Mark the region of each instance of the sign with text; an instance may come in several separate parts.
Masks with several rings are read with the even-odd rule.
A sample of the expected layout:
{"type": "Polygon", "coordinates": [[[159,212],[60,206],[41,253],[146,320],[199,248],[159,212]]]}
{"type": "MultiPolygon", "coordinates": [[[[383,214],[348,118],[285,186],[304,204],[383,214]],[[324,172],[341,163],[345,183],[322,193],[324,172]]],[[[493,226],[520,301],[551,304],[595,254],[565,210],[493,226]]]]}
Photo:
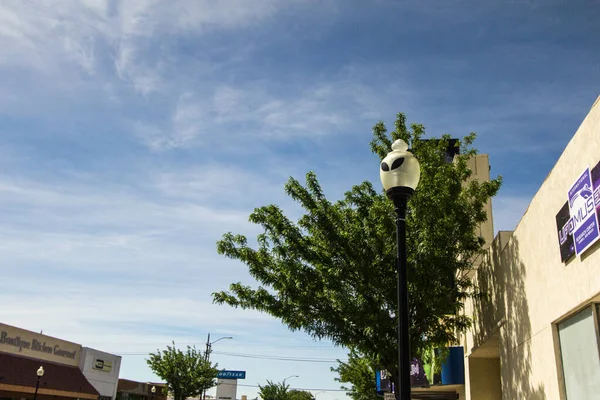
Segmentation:
{"type": "Polygon", "coordinates": [[[575,250],[573,238],[569,204],[567,200],[556,216],[556,221],[558,232],[560,249],[561,259],[563,263],[569,259],[575,254],[575,250]]]}
{"type": "Polygon", "coordinates": [[[395,400],[395,395],[396,394],[387,392],[385,393],[384,394],[384,400],[395,400]]]}
{"type": "Polygon", "coordinates": [[[68,365],[77,366],[79,361],[79,357],[81,346],[74,343],[65,341],[55,338],[0,323],[0,352],[15,354],[68,365]]]}
{"type": "Polygon", "coordinates": [[[564,262],[574,255],[580,255],[592,246],[600,237],[600,228],[599,224],[600,216],[600,161],[593,169],[586,168],[571,187],[568,192],[568,200],[556,216],[556,220],[558,233],[561,256],[561,260],[564,262]]]}
{"type": "Polygon", "coordinates": [[[569,205],[570,213],[573,225],[573,236],[576,254],[580,255],[599,239],[600,235],[600,231],[598,225],[598,218],[594,198],[594,190],[590,170],[588,167],[576,181],[572,186],[568,193],[569,205]]]}
{"type": "Polygon", "coordinates": [[[245,379],[246,375],[246,371],[230,371],[224,370],[218,372],[217,377],[219,379],[245,379]]]}
{"type": "Polygon", "coordinates": [[[95,359],[93,365],[93,369],[102,371],[107,372],[111,372],[112,370],[112,363],[111,361],[107,361],[100,359],[95,359]]]}
{"type": "Polygon", "coordinates": [[[558,235],[562,262],[565,262],[574,255],[580,255],[592,246],[600,237],[600,162],[592,169],[587,168],[577,179],[568,192],[568,200],[556,216],[558,235]]]}

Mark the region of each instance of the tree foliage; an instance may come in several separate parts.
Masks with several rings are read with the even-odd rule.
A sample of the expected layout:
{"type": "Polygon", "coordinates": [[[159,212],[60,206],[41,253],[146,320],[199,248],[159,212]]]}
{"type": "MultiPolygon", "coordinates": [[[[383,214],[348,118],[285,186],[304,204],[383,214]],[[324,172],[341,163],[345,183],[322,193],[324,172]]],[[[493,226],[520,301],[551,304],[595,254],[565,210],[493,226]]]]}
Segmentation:
{"type": "Polygon", "coordinates": [[[275,383],[271,381],[267,380],[267,384],[263,386],[259,384],[259,397],[263,400],[314,400],[313,396],[310,392],[306,391],[293,389],[294,390],[289,390],[289,386],[285,382],[279,383],[275,383]]]}
{"type": "Polygon", "coordinates": [[[259,384],[259,397],[263,400],[289,400],[289,391],[288,393],[289,386],[285,382],[279,383],[275,383],[271,381],[267,380],[267,384],[263,386],[259,384]]]}
{"type": "MultiPolygon", "coordinates": [[[[397,377],[397,343],[396,244],[393,206],[381,190],[376,190],[370,182],[364,182],[352,187],[341,200],[333,202],[327,199],[314,173],[308,172],[305,185],[291,177],[285,186],[285,192],[305,209],[305,214],[296,222],[291,221],[277,205],[268,205],[255,209],[248,220],[263,227],[256,249],[249,246],[246,236],[227,233],[217,244],[218,253],[246,264],[259,286],[253,287],[236,283],[231,284],[229,290],[212,294],[216,303],[262,311],[277,317],[292,330],[303,330],[316,339],[329,339],[335,344],[354,349],[397,377]]],[[[446,135],[438,140],[423,140],[425,128],[415,123],[407,130],[404,114],[398,114],[393,132],[389,133],[381,122],[374,126],[370,150],[381,159],[390,151],[392,142],[400,138],[407,142],[421,166],[421,181],[409,204],[407,214],[407,239],[411,350],[414,356],[419,356],[434,347],[443,347],[456,340],[457,332],[465,330],[470,324],[469,319],[459,313],[467,296],[472,294],[470,282],[466,274],[482,251],[484,239],[476,235],[476,228],[487,218],[484,206],[502,185],[499,177],[488,182],[473,181],[467,163],[477,152],[472,146],[476,134],[470,134],[457,143],[461,152],[452,163],[448,161],[447,151],[451,138],[446,135]]]]}
{"type": "Polygon", "coordinates": [[[150,358],[146,360],[148,365],[154,373],[166,382],[168,392],[170,393],[175,400],[184,400],[189,397],[194,397],[198,396],[205,390],[215,386],[216,382],[216,377],[218,372],[216,363],[214,366],[206,359],[205,355],[194,347],[187,346],[187,350],[185,352],[175,347],[174,341],[172,346],[167,346],[167,349],[150,354],[150,358]]]}
{"type": "Polygon", "coordinates": [[[288,392],[287,400],[315,400],[313,395],[310,392],[302,390],[293,389],[288,392]]]}
{"type": "Polygon", "coordinates": [[[351,383],[350,387],[343,385],[342,387],[353,400],[382,400],[377,394],[375,376],[378,366],[377,361],[364,356],[354,349],[351,349],[348,355],[348,360],[344,362],[338,360],[338,366],[330,369],[334,372],[337,372],[338,376],[337,381],[343,383],[351,383]]]}

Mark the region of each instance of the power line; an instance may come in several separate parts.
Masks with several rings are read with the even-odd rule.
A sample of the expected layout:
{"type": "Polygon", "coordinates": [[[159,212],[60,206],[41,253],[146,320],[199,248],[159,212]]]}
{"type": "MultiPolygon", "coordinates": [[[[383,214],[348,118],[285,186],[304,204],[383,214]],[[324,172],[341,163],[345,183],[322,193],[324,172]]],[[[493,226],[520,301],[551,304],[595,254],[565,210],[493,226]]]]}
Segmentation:
{"type": "Polygon", "coordinates": [[[337,359],[323,358],[308,358],[304,357],[284,356],[274,356],[266,355],[246,354],[238,353],[220,352],[216,352],[215,350],[214,354],[237,357],[247,358],[264,359],[286,361],[313,362],[330,363],[337,362],[337,359]]]}
{"type": "MultiPolygon", "coordinates": [[[[274,356],[268,355],[250,354],[238,353],[222,352],[214,351],[211,353],[224,356],[257,359],[262,359],[278,361],[308,362],[317,363],[336,363],[339,359],[325,358],[309,358],[305,357],[283,356],[274,356]]],[[[118,355],[125,356],[146,356],[150,353],[135,352],[127,353],[129,352],[123,352],[118,355]]]]}
{"type": "MultiPolygon", "coordinates": [[[[289,390],[313,391],[335,392],[346,392],[346,390],[342,389],[333,389],[313,388],[290,388],[289,390]]],[[[259,388],[259,385],[236,384],[237,386],[242,387],[259,388]]],[[[235,384],[227,383],[223,382],[219,384],[216,386],[225,385],[234,386],[235,384]]]]}
{"type": "MultiPolygon", "coordinates": [[[[283,349],[298,349],[320,351],[337,351],[344,350],[344,347],[328,346],[293,345],[284,345],[254,344],[238,344],[230,343],[226,347],[262,348],[283,349]]],[[[129,345],[133,344],[137,345],[154,346],[161,346],[166,344],[170,344],[170,342],[142,342],[138,341],[132,342],[87,342],[88,345],[92,344],[96,346],[102,345],[103,346],[112,345],[110,346],[119,345],[129,345]]],[[[189,346],[204,346],[206,342],[176,342],[177,345],[189,346]]]]}

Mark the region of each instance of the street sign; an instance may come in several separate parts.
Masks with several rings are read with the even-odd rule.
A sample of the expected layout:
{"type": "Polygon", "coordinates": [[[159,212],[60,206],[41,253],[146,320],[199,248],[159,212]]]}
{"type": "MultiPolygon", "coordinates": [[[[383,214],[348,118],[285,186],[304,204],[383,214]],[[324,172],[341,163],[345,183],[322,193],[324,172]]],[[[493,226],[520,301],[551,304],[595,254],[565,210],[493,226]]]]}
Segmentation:
{"type": "Polygon", "coordinates": [[[245,379],[246,375],[246,371],[232,371],[222,370],[224,371],[219,371],[217,375],[217,378],[222,379],[245,379]]]}
{"type": "Polygon", "coordinates": [[[395,394],[393,393],[384,393],[384,400],[395,400],[395,394]]]}

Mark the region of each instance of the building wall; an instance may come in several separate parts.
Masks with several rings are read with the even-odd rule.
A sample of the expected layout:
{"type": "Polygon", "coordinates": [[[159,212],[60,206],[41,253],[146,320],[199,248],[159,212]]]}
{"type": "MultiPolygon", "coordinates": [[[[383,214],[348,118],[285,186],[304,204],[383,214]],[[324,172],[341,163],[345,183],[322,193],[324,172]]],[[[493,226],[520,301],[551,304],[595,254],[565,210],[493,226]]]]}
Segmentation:
{"type": "Polygon", "coordinates": [[[81,345],[23,329],[0,323],[0,352],[40,359],[66,365],[77,366],[81,350],[81,345]]]}
{"type": "MultiPolygon", "coordinates": [[[[490,182],[490,171],[491,167],[489,163],[489,156],[486,154],[479,154],[469,159],[467,164],[472,173],[470,180],[476,180],[480,182],[490,182]]],[[[476,234],[484,238],[486,242],[486,248],[493,241],[494,233],[492,211],[492,200],[490,199],[485,206],[485,210],[488,216],[488,220],[479,226],[476,234]]]]}
{"type": "MultiPolygon", "coordinates": [[[[596,102],[530,204],[525,214],[512,234],[507,232],[500,234],[493,243],[480,268],[476,271],[475,282],[489,297],[467,304],[466,312],[474,316],[474,326],[464,339],[467,358],[476,357],[479,350],[498,351],[501,368],[502,399],[561,399],[560,365],[554,324],[600,296],[600,244],[598,243],[581,256],[572,258],[565,264],[561,260],[555,216],[567,200],[567,191],[587,166],[592,167],[600,161],[600,103],[596,102]],[[498,343],[491,350],[487,344],[494,337],[498,337],[498,343]]],[[[479,399],[473,395],[474,381],[470,381],[471,399],[479,399]]]]}
{"type": "Polygon", "coordinates": [[[470,382],[471,398],[479,400],[502,400],[501,380],[499,378],[501,373],[500,358],[481,358],[473,357],[469,359],[470,374],[469,377],[470,382]]]}
{"type": "Polygon", "coordinates": [[[86,378],[98,391],[101,396],[110,398],[114,400],[116,397],[121,360],[121,357],[89,348],[83,347],[79,363],[79,367],[86,378]],[[104,362],[105,368],[101,367],[102,363],[100,361],[104,362]],[[105,367],[110,363],[110,368],[105,367]]]}
{"type": "Polygon", "coordinates": [[[237,392],[237,379],[218,379],[217,383],[216,400],[236,400],[237,392]]]}
{"type": "Polygon", "coordinates": [[[167,400],[168,398],[166,392],[167,392],[165,383],[140,382],[124,379],[119,379],[117,389],[117,399],[122,400],[167,400]],[[150,391],[154,385],[156,391],[154,394],[150,391]]]}

